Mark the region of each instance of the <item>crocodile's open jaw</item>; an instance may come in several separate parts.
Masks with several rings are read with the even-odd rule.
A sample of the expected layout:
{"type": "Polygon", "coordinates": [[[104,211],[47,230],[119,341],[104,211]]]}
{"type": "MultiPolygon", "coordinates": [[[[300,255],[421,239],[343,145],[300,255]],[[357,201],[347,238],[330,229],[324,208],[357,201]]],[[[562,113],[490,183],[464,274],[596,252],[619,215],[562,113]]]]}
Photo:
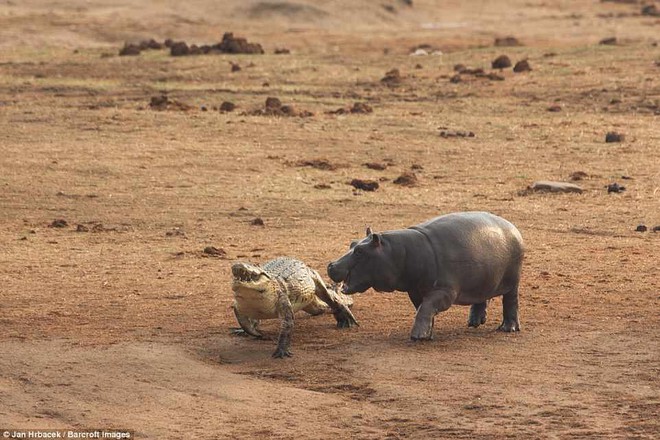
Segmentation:
{"type": "Polygon", "coordinates": [[[232,266],[233,284],[235,290],[239,287],[244,287],[256,290],[265,290],[269,281],[271,280],[270,276],[259,267],[250,264],[242,263],[237,263],[232,266]]]}

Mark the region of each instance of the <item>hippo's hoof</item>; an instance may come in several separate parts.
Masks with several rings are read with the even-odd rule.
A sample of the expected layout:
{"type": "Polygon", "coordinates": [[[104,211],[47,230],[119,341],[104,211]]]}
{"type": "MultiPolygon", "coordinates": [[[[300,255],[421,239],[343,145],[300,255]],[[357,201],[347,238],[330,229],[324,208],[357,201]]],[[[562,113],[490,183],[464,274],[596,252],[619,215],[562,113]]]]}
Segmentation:
{"type": "Polygon", "coordinates": [[[499,326],[497,330],[499,331],[506,332],[516,332],[520,331],[520,325],[518,321],[503,321],[501,325],[499,326]]]}
{"type": "Polygon", "coordinates": [[[294,355],[287,349],[278,347],[274,353],[272,355],[273,358],[278,358],[291,357],[294,355]]]}
{"type": "Polygon", "coordinates": [[[433,340],[433,332],[432,328],[427,330],[428,331],[418,331],[417,329],[413,328],[410,338],[413,341],[428,341],[433,340]]]}
{"type": "Polygon", "coordinates": [[[342,310],[334,314],[335,318],[337,322],[337,328],[350,328],[355,326],[359,326],[359,324],[355,318],[347,308],[346,310],[342,310]]]}
{"type": "Polygon", "coordinates": [[[472,327],[476,328],[481,325],[486,323],[486,314],[484,311],[483,315],[479,316],[470,315],[468,322],[468,327],[472,327]]]}

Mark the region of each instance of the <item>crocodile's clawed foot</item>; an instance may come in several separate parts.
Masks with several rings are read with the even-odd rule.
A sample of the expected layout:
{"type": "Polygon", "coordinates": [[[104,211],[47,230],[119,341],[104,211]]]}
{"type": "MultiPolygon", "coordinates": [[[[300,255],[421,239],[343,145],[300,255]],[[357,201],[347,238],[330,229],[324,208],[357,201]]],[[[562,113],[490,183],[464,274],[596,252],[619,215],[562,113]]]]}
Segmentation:
{"type": "Polygon", "coordinates": [[[272,355],[273,358],[277,358],[292,357],[293,355],[289,349],[278,347],[274,353],[272,355]]]}
{"type": "Polygon", "coordinates": [[[334,313],[335,318],[337,322],[337,328],[349,328],[360,325],[353,315],[348,309],[343,309],[334,313]]]}
{"type": "Polygon", "coordinates": [[[260,334],[257,335],[248,333],[244,329],[240,328],[230,328],[230,335],[236,336],[247,337],[252,336],[258,339],[262,339],[262,335],[260,334]]]}

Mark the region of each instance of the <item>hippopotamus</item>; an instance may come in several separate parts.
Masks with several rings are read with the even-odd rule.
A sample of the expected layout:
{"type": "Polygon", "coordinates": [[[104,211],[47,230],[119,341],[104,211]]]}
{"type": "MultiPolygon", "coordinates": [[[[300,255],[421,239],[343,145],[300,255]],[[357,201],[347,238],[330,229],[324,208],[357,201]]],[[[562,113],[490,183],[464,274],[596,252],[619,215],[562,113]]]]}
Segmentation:
{"type": "Polygon", "coordinates": [[[443,215],[406,229],[375,233],[367,227],[367,237],[352,242],[348,252],[328,265],[328,275],[335,282],[343,282],[342,292],[350,295],[372,288],[379,292],[406,291],[416,310],[416,314],[411,333],[411,340],[429,340],[433,338],[434,317],[454,304],[461,305],[471,305],[468,321],[468,327],[477,327],[486,322],[486,312],[488,301],[493,297],[502,296],[503,310],[503,320],[498,330],[505,332],[515,332],[520,330],[518,315],[518,291],[524,252],[522,236],[514,225],[501,217],[485,212],[460,212],[443,215]]]}

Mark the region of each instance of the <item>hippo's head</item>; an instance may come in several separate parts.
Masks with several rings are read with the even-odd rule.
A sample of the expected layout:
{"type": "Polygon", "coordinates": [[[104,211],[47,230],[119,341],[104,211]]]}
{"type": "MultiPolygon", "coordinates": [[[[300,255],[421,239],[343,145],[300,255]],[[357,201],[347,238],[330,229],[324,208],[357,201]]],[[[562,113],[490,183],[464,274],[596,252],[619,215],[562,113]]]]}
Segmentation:
{"type": "Polygon", "coordinates": [[[365,291],[370,288],[380,291],[395,291],[395,284],[399,271],[393,261],[390,245],[383,235],[374,233],[368,227],[366,239],[352,241],[348,252],[340,258],[328,264],[328,275],[336,283],[343,282],[342,292],[347,295],[365,291]]]}

